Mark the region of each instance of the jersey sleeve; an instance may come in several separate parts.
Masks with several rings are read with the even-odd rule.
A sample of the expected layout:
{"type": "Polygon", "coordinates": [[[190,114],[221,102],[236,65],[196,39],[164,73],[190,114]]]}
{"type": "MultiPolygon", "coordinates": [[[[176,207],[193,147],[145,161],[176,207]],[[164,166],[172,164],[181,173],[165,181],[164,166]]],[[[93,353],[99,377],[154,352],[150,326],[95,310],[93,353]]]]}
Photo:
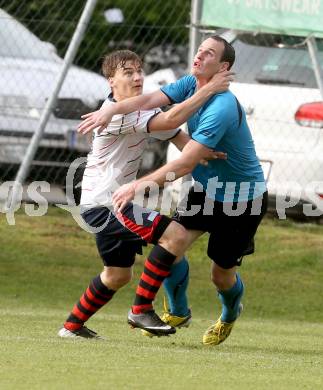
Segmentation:
{"type": "Polygon", "coordinates": [[[152,132],[148,135],[151,137],[162,141],[169,141],[177,136],[181,130],[182,129],[175,129],[173,130],[169,130],[152,132]]]}
{"type": "Polygon", "coordinates": [[[191,136],[194,140],[207,147],[212,149],[216,147],[216,146],[223,136],[228,128],[230,121],[230,117],[228,107],[226,107],[220,99],[214,99],[203,111],[201,114],[199,123],[197,129],[194,130],[191,136]]]}
{"type": "Polygon", "coordinates": [[[189,96],[194,93],[195,88],[196,84],[196,81],[194,77],[190,75],[186,76],[185,76],[173,83],[166,85],[161,88],[161,91],[170,99],[171,103],[179,103],[183,101],[189,96]]]}

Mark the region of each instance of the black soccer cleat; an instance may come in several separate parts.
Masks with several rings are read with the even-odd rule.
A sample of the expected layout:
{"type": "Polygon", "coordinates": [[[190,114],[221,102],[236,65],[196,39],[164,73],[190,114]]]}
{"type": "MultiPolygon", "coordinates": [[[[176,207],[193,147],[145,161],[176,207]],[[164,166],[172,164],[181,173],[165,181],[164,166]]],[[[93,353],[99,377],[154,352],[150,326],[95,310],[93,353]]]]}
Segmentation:
{"type": "Polygon", "coordinates": [[[147,331],[157,336],[165,336],[176,333],[176,329],[174,327],[167,324],[163,322],[157,314],[153,310],[138,314],[134,314],[131,309],[128,313],[128,316],[127,320],[130,325],[135,328],[139,328],[147,331]]]}
{"type": "Polygon", "coordinates": [[[58,335],[59,337],[66,338],[76,338],[93,339],[97,339],[104,340],[104,338],[103,337],[98,335],[97,333],[83,325],[80,329],[71,331],[63,327],[59,330],[58,335]]]}

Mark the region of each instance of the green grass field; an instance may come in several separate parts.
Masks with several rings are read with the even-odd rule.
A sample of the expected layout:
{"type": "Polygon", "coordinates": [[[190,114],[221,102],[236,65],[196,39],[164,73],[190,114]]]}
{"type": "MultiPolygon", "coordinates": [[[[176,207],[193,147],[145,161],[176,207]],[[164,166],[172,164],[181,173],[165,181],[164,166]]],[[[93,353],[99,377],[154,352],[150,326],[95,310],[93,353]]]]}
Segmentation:
{"type": "MultiPolygon", "coordinates": [[[[142,270],[143,258],[138,258],[133,282],[118,293],[110,304],[89,321],[89,326],[106,337],[107,341],[61,340],[56,335],[66,316],[89,282],[102,269],[92,236],[82,231],[67,213],[58,209],[50,209],[49,214],[42,217],[29,217],[23,214],[16,216],[16,226],[9,226],[2,214],[0,222],[1,249],[0,256],[0,389],[139,389],[276,389],[323,389],[323,227],[319,226],[266,219],[260,228],[256,243],[257,250],[255,255],[245,259],[241,272],[246,285],[244,301],[245,310],[227,341],[216,348],[202,346],[201,341],[203,332],[217,317],[220,311],[209,276],[210,263],[205,254],[206,239],[202,237],[190,251],[191,277],[189,292],[194,321],[189,329],[179,330],[175,336],[149,339],[142,336],[139,331],[130,329],[126,323],[126,314],[131,304],[139,274],[142,270]]],[[[162,297],[160,293],[155,307],[161,311],[162,297]]]]}

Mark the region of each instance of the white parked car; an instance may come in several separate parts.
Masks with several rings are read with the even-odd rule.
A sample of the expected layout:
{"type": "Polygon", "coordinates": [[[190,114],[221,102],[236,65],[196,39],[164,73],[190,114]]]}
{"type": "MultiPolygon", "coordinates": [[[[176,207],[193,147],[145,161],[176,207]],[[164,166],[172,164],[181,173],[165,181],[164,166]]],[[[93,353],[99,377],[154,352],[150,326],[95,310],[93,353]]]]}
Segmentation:
{"type": "MultiPolygon", "coordinates": [[[[252,132],[256,147],[257,154],[261,161],[267,181],[270,200],[270,208],[277,211],[282,219],[286,215],[319,217],[323,216],[323,102],[315,78],[310,57],[306,46],[296,47],[291,45],[293,38],[269,35],[261,35],[255,36],[248,34],[234,35],[230,32],[231,41],[236,51],[236,61],[233,69],[236,73],[235,80],[230,87],[244,107],[247,115],[247,119],[252,132]]],[[[318,41],[319,61],[323,75],[323,48],[322,41],[318,41]]],[[[174,159],[177,152],[170,148],[167,159],[174,159]]],[[[178,191],[178,183],[173,187],[175,196],[178,191]]]]}
{"type": "MultiPolygon", "coordinates": [[[[20,163],[32,135],[38,125],[40,116],[51,91],[53,90],[56,77],[62,66],[62,60],[56,53],[54,46],[40,40],[20,23],[0,8],[0,68],[1,72],[0,85],[0,161],[3,173],[6,166],[8,168],[20,163]]],[[[100,105],[108,92],[107,83],[104,78],[92,72],[73,66],[68,73],[59,95],[54,111],[50,118],[33,166],[42,167],[48,171],[51,167],[61,167],[68,164],[70,160],[74,158],[75,151],[88,151],[88,140],[77,137],[75,130],[81,114],[87,111],[95,109],[100,105]]]]}

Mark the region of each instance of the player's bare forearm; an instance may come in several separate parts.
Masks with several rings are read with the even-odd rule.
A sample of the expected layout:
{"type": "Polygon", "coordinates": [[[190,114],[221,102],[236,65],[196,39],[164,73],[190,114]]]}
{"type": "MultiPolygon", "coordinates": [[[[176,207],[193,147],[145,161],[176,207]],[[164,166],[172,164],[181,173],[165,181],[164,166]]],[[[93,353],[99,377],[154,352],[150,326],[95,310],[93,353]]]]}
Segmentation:
{"type": "Polygon", "coordinates": [[[188,120],[208,99],[216,93],[221,92],[228,89],[230,83],[233,79],[233,72],[229,71],[224,71],[218,73],[212,77],[209,82],[188,99],[176,105],[169,110],[161,113],[151,120],[149,126],[150,131],[156,131],[169,130],[178,127],[188,120]]]}
{"type": "MultiPolygon", "coordinates": [[[[190,139],[183,148],[181,156],[177,159],[172,161],[155,171],[134,182],[135,186],[141,188],[144,181],[152,181],[156,183],[160,186],[163,186],[166,181],[173,181],[193,171],[196,165],[206,160],[227,159],[227,154],[223,152],[214,151],[194,140],[190,139]]],[[[137,188],[135,188],[136,192],[137,188]]]]}
{"type": "Polygon", "coordinates": [[[172,181],[191,172],[198,163],[203,159],[210,159],[210,153],[218,153],[212,151],[203,145],[191,139],[185,146],[182,152],[181,157],[168,163],[162,167],[140,179],[122,186],[114,193],[112,198],[114,207],[116,212],[121,211],[127,203],[134,199],[136,194],[144,193],[146,187],[149,187],[151,182],[163,186],[166,181],[172,181]]]}
{"type": "MultiPolygon", "coordinates": [[[[226,160],[227,158],[227,153],[208,149],[208,152],[204,154],[203,158],[198,162],[204,166],[208,165],[208,161],[210,160],[221,159],[226,160]]],[[[170,141],[176,146],[178,150],[182,151],[185,146],[191,139],[189,135],[183,131],[180,131],[177,136],[170,141]]]]}
{"type": "Polygon", "coordinates": [[[193,170],[192,166],[183,158],[179,158],[168,163],[162,167],[150,174],[149,174],[134,182],[136,191],[140,191],[144,187],[146,182],[153,182],[157,184],[161,187],[163,187],[165,182],[167,181],[171,182],[189,173],[193,170]]]}
{"type": "Polygon", "coordinates": [[[124,114],[136,111],[139,109],[146,110],[169,104],[169,98],[160,91],[156,91],[156,92],[144,95],[140,95],[120,101],[112,105],[108,105],[104,106],[99,110],[86,114],[82,116],[83,121],[78,125],[78,132],[85,134],[96,129],[100,133],[105,128],[106,128],[111,121],[113,116],[117,114],[124,114]]]}
{"type": "Polygon", "coordinates": [[[185,146],[182,151],[181,156],[177,159],[169,162],[157,170],[141,178],[134,182],[136,187],[137,185],[140,189],[145,181],[152,181],[156,183],[160,186],[163,186],[166,181],[172,181],[189,173],[192,172],[195,167],[201,160],[205,158],[209,159],[210,155],[210,149],[191,139],[185,146]]]}
{"type": "Polygon", "coordinates": [[[155,108],[166,105],[170,103],[169,98],[159,90],[154,92],[147,94],[140,95],[126,99],[115,104],[116,108],[116,113],[120,114],[124,114],[135,111],[140,110],[147,110],[155,108]]]}
{"type": "Polygon", "coordinates": [[[166,113],[168,121],[173,125],[172,129],[179,126],[183,123],[187,121],[189,117],[195,113],[208,99],[216,93],[228,89],[230,82],[232,79],[232,72],[228,71],[224,71],[215,75],[206,85],[201,88],[192,96],[188,99],[181,103],[175,106],[166,113]]]}
{"type": "Polygon", "coordinates": [[[182,151],[185,146],[191,139],[189,135],[183,131],[181,131],[169,142],[171,142],[176,146],[178,150],[182,151]]]}
{"type": "Polygon", "coordinates": [[[183,176],[189,172],[190,172],[190,167],[183,163],[183,159],[179,159],[171,162],[154,172],[153,173],[133,182],[122,185],[119,189],[115,191],[112,197],[112,200],[115,212],[118,213],[122,211],[126,205],[126,204],[130,202],[135,198],[136,194],[143,194],[146,188],[150,186],[153,181],[154,185],[156,182],[159,186],[163,186],[165,181],[172,181],[176,178],[176,174],[179,177],[183,176]]]}

